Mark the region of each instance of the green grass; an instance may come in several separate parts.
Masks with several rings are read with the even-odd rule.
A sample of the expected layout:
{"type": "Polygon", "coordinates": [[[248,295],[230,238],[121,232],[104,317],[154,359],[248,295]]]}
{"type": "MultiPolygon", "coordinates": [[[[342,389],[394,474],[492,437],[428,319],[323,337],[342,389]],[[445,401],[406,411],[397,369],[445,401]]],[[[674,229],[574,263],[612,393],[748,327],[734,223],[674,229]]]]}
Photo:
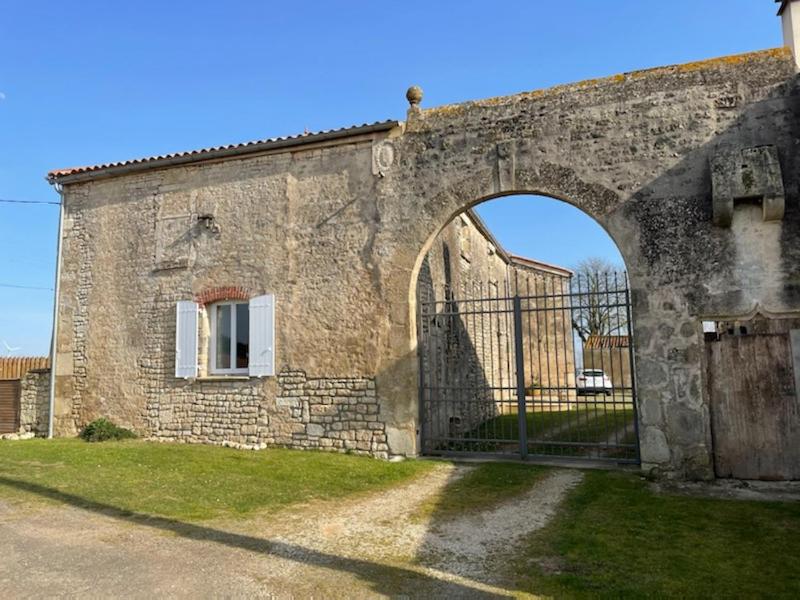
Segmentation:
{"type": "MultiPolygon", "coordinates": [[[[614,411],[604,411],[602,407],[580,408],[572,410],[532,412],[526,414],[529,448],[531,454],[541,455],[586,456],[592,451],[591,447],[550,444],[536,444],[535,441],[601,443],[610,439],[614,444],[613,433],[627,427],[630,433],[619,438],[618,444],[635,444],[634,413],[633,408],[618,408],[614,411]]],[[[489,419],[464,436],[478,441],[451,442],[448,449],[457,450],[491,452],[509,451],[516,452],[515,442],[519,440],[518,413],[508,413],[489,419]]],[[[635,448],[603,451],[611,458],[635,458],[635,448]]]]}
{"type": "Polygon", "coordinates": [[[547,468],[517,463],[487,463],[477,465],[465,475],[448,483],[441,492],[421,505],[417,512],[418,517],[432,520],[449,519],[468,513],[489,509],[526,492],[547,473],[547,468]]]}
{"type": "MultiPolygon", "coordinates": [[[[527,428],[529,439],[547,439],[563,440],[568,439],[577,441],[594,442],[603,441],[627,423],[632,427],[633,409],[618,409],[614,412],[597,409],[581,409],[571,410],[539,412],[530,412],[526,414],[527,428]]],[[[515,441],[519,439],[518,413],[510,413],[491,418],[466,435],[469,438],[491,439],[515,441]]]]}
{"type": "Polygon", "coordinates": [[[798,598],[800,592],[800,503],[762,503],[656,494],[638,476],[609,472],[586,472],[584,483],[571,495],[555,520],[537,535],[528,540],[521,554],[510,565],[519,590],[561,598],[798,598]]]}
{"type": "Polygon", "coordinates": [[[0,441],[0,498],[15,501],[41,500],[41,495],[24,489],[24,484],[34,484],[78,497],[90,503],[101,503],[126,511],[190,520],[200,520],[218,517],[244,515],[260,510],[267,511],[314,499],[334,499],[353,494],[383,489],[435,468],[435,463],[420,461],[387,462],[364,457],[321,452],[274,449],[256,452],[199,445],[162,444],[132,441],[91,444],[75,439],[58,440],[0,441]]]}

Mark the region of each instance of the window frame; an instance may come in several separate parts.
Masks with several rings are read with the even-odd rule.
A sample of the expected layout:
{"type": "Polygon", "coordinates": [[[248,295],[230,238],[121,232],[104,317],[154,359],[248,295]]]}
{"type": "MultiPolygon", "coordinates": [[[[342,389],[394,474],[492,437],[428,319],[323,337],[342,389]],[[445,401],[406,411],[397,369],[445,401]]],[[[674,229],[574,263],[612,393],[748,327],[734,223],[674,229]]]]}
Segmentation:
{"type": "MultiPolygon", "coordinates": [[[[238,310],[237,305],[241,305],[246,306],[249,313],[249,302],[241,300],[226,300],[215,302],[208,306],[210,332],[208,366],[208,371],[210,375],[249,375],[249,357],[247,367],[243,367],[217,368],[216,362],[217,354],[216,350],[217,338],[217,309],[221,306],[232,306],[230,323],[231,333],[231,365],[235,365],[237,361],[237,318],[238,310]]],[[[248,335],[248,348],[249,346],[249,333],[248,335]]]]}

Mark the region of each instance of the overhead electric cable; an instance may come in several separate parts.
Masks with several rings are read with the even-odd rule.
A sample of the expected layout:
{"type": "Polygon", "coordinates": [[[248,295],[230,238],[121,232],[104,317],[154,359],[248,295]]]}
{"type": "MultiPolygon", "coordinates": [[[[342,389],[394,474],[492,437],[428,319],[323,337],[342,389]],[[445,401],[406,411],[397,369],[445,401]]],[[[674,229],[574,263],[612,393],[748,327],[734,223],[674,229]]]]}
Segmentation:
{"type": "Polygon", "coordinates": [[[53,291],[53,288],[47,287],[20,285],[0,283],[0,287],[4,288],[25,289],[38,290],[49,291],[53,291]]]}
{"type": "Polygon", "coordinates": [[[55,201],[46,201],[30,200],[26,200],[4,199],[0,198],[0,203],[26,204],[33,204],[56,205],[60,205],[60,203],[55,201]]]}

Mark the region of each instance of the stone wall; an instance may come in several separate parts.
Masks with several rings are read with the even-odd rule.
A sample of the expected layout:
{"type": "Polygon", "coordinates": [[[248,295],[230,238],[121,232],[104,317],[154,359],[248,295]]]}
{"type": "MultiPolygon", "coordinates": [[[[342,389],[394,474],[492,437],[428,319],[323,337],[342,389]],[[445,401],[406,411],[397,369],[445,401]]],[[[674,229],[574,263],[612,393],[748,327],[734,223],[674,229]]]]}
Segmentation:
{"type": "Polygon", "coordinates": [[[538,388],[537,396],[540,400],[540,407],[563,409],[571,408],[568,402],[575,399],[575,348],[572,324],[572,310],[569,296],[572,276],[534,266],[528,261],[517,258],[512,261],[513,273],[513,290],[521,296],[523,352],[526,389],[538,388]]]}
{"type": "Polygon", "coordinates": [[[378,418],[379,409],[374,381],[367,378],[308,378],[303,371],[286,371],[278,374],[274,402],[265,400],[260,380],[245,378],[220,378],[187,382],[178,387],[149,395],[147,433],[150,438],[165,441],[205,443],[252,449],[277,446],[307,449],[325,449],[388,457],[385,426],[378,418]]]}
{"type": "Polygon", "coordinates": [[[48,432],[49,399],[50,385],[50,369],[35,369],[27,372],[22,378],[20,382],[20,434],[32,433],[38,437],[46,437],[48,432]]]}
{"type": "Polygon", "coordinates": [[[420,356],[426,389],[423,410],[427,435],[434,438],[457,437],[471,430],[503,410],[503,404],[511,401],[510,386],[513,376],[508,369],[509,320],[488,316],[484,318],[474,314],[489,297],[508,298],[510,267],[502,249],[488,234],[475,213],[467,211],[446,225],[437,236],[425,258],[416,286],[417,297],[424,308],[418,324],[421,334],[420,356]]]}
{"type": "Polygon", "coordinates": [[[446,311],[495,311],[493,315],[458,317],[458,326],[449,328],[462,330],[469,343],[460,345],[461,353],[468,353],[447,368],[453,373],[462,365],[480,363],[485,385],[495,388],[516,387],[515,376],[508,364],[514,364],[511,297],[518,293],[523,299],[523,340],[526,387],[536,384],[556,388],[573,387],[575,363],[569,303],[567,299],[557,297],[569,293],[571,273],[566,269],[510,255],[491,234],[476,214],[470,210],[452,219],[435,238],[424,259],[417,281],[417,299],[421,302],[442,302],[447,299],[455,301],[446,311]],[[540,308],[547,308],[546,312],[536,313],[540,308]]]}

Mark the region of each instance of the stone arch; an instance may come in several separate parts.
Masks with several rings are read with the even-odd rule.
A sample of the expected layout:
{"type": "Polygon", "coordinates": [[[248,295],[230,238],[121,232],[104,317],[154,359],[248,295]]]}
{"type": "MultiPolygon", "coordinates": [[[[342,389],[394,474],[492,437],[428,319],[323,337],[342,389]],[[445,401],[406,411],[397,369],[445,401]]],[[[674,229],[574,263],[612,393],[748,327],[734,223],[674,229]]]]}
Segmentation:
{"type": "MultiPolygon", "coordinates": [[[[550,163],[530,160],[528,164],[515,166],[513,174],[508,180],[498,175],[500,168],[498,164],[473,168],[468,176],[445,178],[448,184],[434,189],[429,196],[416,199],[425,218],[414,221],[413,233],[401,243],[409,251],[413,248],[414,256],[402,252],[406,261],[413,260],[394,272],[404,272],[405,298],[403,309],[406,328],[403,348],[395,346],[395,358],[405,367],[395,367],[393,380],[404,379],[415,384],[419,381],[419,366],[417,356],[417,283],[424,259],[439,233],[455,218],[466,210],[485,202],[508,196],[525,195],[541,196],[556,202],[564,202],[584,213],[603,229],[619,250],[628,272],[632,291],[636,294],[639,267],[642,262],[640,241],[635,225],[631,225],[623,213],[630,196],[612,191],[605,182],[589,180],[576,169],[550,163]]],[[[411,407],[407,400],[413,396],[414,406],[418,406],[418,396],[410,387],[392,389],[393,404],[404,407],[399,413],[403,421],[416,418],[418,408],[411,407]]],[[[653,405],[661,400],[650,394],[648,401],[653,405]]],[[[637,329],[637,319],[634,315],[632,326],[635,338],[637,329]]],[[[646,449],[641,458],[647,463],[651,458],[646,449]]],[[[389,378],[380,378],[385,386],[389,378]]],[[[640,442],[645,434],[640,428],[640,442]]],[[[401,341],[394,337],[395,343],[401,341]]]]}
{"type": "Polygon", "coordinates": [[[239,286],[225,286],[223,287],[215,287],[207,288],[195,295],[195,301],[202,306],[206,306],[215,302],[229,300],[249,300],[253,295],[249,289],[239,286]]]}
{"type": "Polygon", "coordinates": [[[496,172],[486,169],[457,181],[431,199],[430,204],[437,207],[434,217],[428,221],[430,225],[416,257],[408,282],[409,334],[410,350],[416,349],[416,293],[417,279],[425,257],[438,234],[457,216],[467,210],[485,202],[508,196],[529,195],[545,197],[553,201],[565,202],[586,214],[610,237],[620,252],[631,279],[635,278],[635,271],[631,268],[639,261],[639,248],[634,238],[626,234],[620,220],[610,218],[611,213],[623,203],[619,196],[601,184],[586,182],[571,168],[545,164],[543,168],[520,169],[516,171],[515,186],[498,190],[496,172]]]}

